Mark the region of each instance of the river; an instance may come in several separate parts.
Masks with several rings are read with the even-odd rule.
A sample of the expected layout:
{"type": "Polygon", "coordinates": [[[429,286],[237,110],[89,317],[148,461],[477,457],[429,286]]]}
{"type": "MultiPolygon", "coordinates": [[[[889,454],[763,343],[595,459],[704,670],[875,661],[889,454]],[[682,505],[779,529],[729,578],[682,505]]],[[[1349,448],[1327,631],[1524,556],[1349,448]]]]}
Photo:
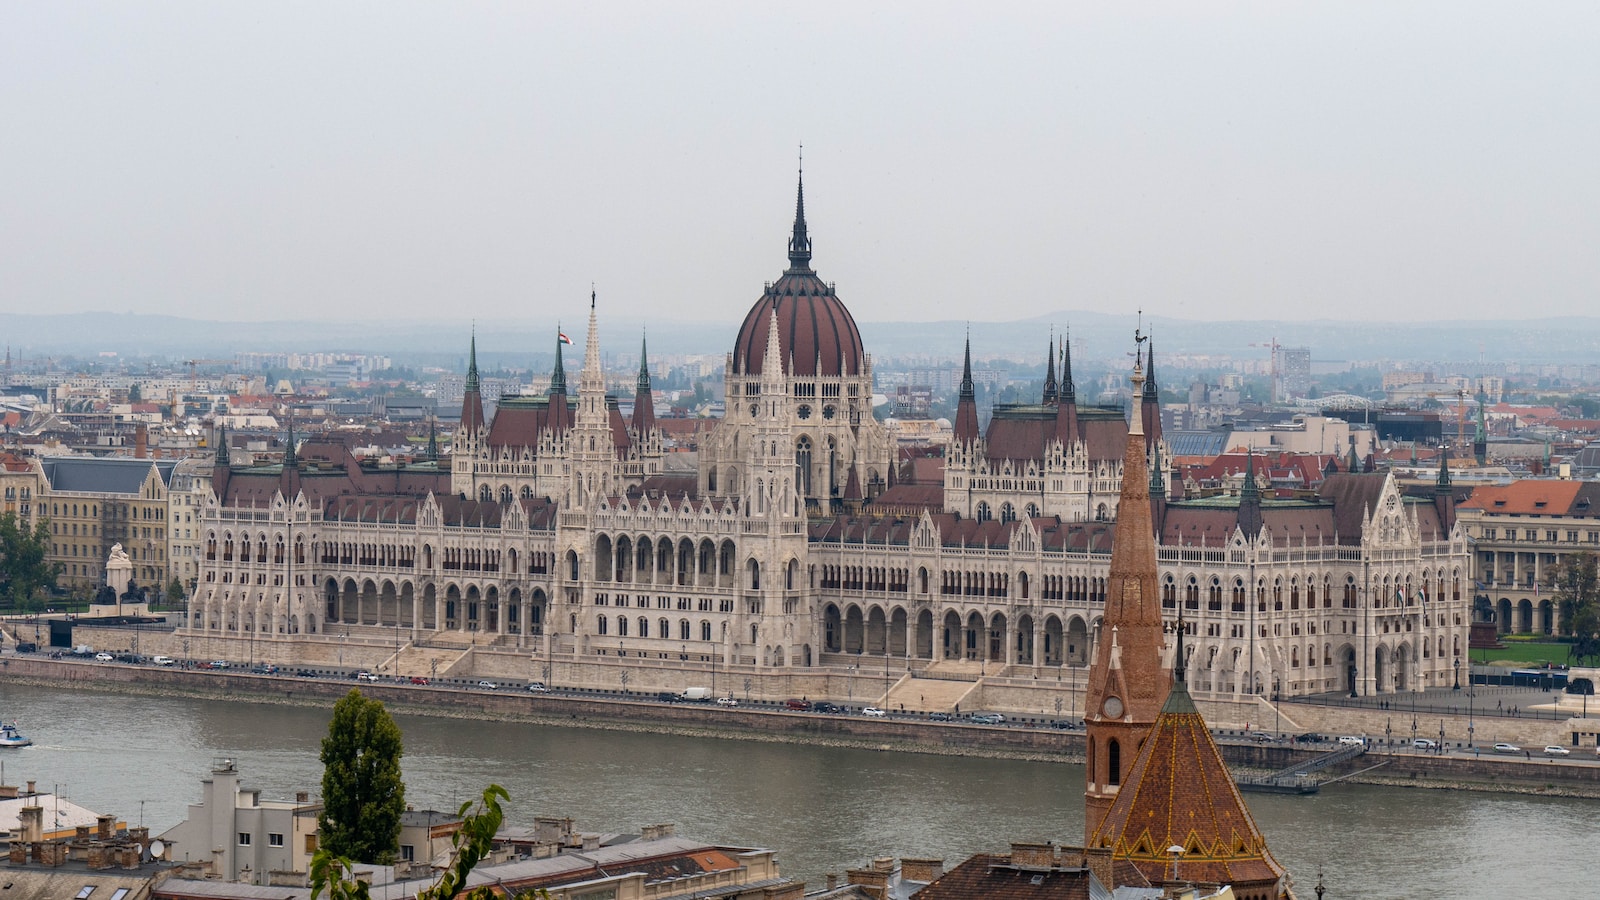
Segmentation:
{"type": "MultiPolygon", "coordinates": [[[[459,719],[396,716],[405,735],[407,800],[419,808],[453,809],[493,781],[510,791],[509,820],[528,825],[535,815],[570,815],[584,831],[633,831],[643,824],[674,822],[681,834],[710,841],[777,848],[784,872],[818,887],[824,876],[884,855],[938,856],[951,866],[977,850],[1005,850],[1011,840],[1082,843],[1083,769],[1073,765],[899,753],[459,719]]],[[[1311,797],[1245,795],[1276,856],[1294,875],[1302,898],[1311,898],[1320,868],[1330,898],[1462,898],[1535,895],[1556,898],[1595,896],[1583,836],[1600,833],[1600,801],[1336,784],[1311,797]]],[[[34,780],[89,808],[162,831],[177,823],[200,795],[200,780],[220,757],[236,759],[244,783],[275,799],[320,788],[319,750],[328,710],[230,701],[103,694],[0,683],[0,717],[19,720],[36,746],[0,752],[6,784],[34,780]]]]}

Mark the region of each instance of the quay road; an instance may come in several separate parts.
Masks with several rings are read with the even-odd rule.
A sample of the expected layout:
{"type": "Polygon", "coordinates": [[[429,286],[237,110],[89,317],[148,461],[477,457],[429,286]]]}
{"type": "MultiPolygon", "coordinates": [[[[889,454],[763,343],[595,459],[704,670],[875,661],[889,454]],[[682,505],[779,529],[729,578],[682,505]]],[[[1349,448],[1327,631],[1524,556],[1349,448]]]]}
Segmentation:
{"type": "MultiPolygon", "coordinates": [[[[539,682],[385,676],[350,667],[284,668],[262,665],[251,668],[221,660],[178,660],[169,667],[156,667],[150,658],[122,656],[105,661],[58,650],[47,655],[53,664],[79,667],[171,668],[189,673],[189,678],[225,678],[239,685],[254,684],[274,693],[297,684],[319,685],[315,693],[334,697],[348,687],[377,688],[376,695],[405,706],[426,706],[429,696],[505,698],[494,708],[514,716],[522,713],[563,714],[560,701],[575,701],[585,718],[634,722],[651,717],[676,725],[744,732],[790,733],[790,740],[824,736],[844,742],[874,743],[884,749],[1052,757],[1075,762],[1081,760],[1083,720],[1006,716],[998,722],[942,714],[884,710],[862,715],[868,708],[819,703],[811,710],[795,710],[782,701],[761,701],[724,693],[717,701],[683,702],[674,693],[559,687],[539,682]],[[814,717],[832,721],[798,729],[794,722],[814,717]],[[525,705],[509,699],[519,694],[530,699],[525,705]],[[657,715],[646,711],[659,704],[657,715]]],[[[1470,747],[1458,739],[1425,750],[1414,747],[1409,727],[1402,733],[1356,735],[1367,740],[1368,753],[1364,758],[1323,773],[1323,778],[1389,761],[1402,765],[1408,778],[1422,784],[1434,777],[1429,769],[1443,769],[1438,779],[1462,778],[1456,767],[1430,766],[1431,761],[1453,759],[1487,764],[1488,775],[1464,780],[1494,790],[1498,782],[1555,781],[1592,795],[1600,792],[1600,761],[1591,750],[1575,750],[1568,756],[1546,756],[1543,745],[1519,747],[1524,752],[1498,753],[1487,740],[1470,747]]],[[[1213,728],[1212,733],[1232,766],[1276,770],[1339,748],[1338,735],[1322,734],[1305,741],[1306,735],[1213,728]]],[[[1447,690],[1436,699],[1440,704],[1453,699],[1447,690]]],[[[1410,721],[1409,707],[1394,712],[1410,721]]],[[[1424,727],[1416,736],[1434,740],[1424,727]]]]}
{"type": "MultiPolygon", "coordinates": [[[[537,815],[572,815],[586,831],[634,831],[642,824],[675,822],[680,832],[703,839],[777,848],[784,871],[820,886],[824,875],[887,854],[940,857],[952,864],[977,851],[1004,850],[1011,841],[1083,840],[1083,768],[1065,763],[883,752],[822,744],[716,740],[649,730],[621,731],[482,719],[439,718],[400,713],[408,801],[420,809],[453,809],[492,780],[510,791],[509,822],[528,826],[537,815]]],[[[1253,815],[1305,897],[1321,871],[1331,898],[1593,897],[1589,860],[1568,838],[1600,833],[1600,802],[1567,798],[1338,784],[1312,796],[1246,795],[1253,815]]],[[[2,753],[9,783],[34,779],[89,807],[164,831],[181,819],[217,759],[236,759],[245,783],[269,798],[287,798],[319,784],[318,745],[327,728],[327,707],[250,703],[247,694],[207,697],[100,692],[87,679],[66,690],[53,685],[17,683],[0,667],[0,716],[20,720],[36,745],[2,753]]],[[[1003,734],[1010,729],[960,728],[953,735],[1003,734]]],[[[111,663],[99,674],[128,676],[111,663]]],[[[93,674],[86,663],[72,666],[73,674],[93,674]]]]}

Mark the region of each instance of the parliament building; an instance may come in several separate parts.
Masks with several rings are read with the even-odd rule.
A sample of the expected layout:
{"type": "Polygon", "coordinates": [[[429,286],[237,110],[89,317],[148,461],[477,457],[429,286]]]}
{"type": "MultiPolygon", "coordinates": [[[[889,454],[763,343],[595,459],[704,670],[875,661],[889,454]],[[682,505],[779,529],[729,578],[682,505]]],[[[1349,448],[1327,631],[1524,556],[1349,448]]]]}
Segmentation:
{"type": "MultiPolygon", "coordinates": [[[[976,669],[978,678],[1060,679],[1062,671],[1085,666],[1111,637],[1103,627],[1129,435],[1143,446],[1141,511],[1155,539],[1160,607],[1169,632],[1183,613],[1185,685],[1196,699],[1402,692],[1451,685],[1465,659],[1470,606],[1469,545],[1457,522],[1447,467],[1427,490],[1408,489],[1387,473],[1330,472],[1315,493],[1274,497],[1252,470],[1233,494],[1185,498],[1162,437],[1154,350],[1138,343],[1144,379],[1130,410],[1079,403],[1067,342],[1049,346],[1046,382],[1038,403],[997,406],[980,426],[968,345],[958,410],[940,484],[910,483],[896,443],[872,412],[873,361],[841,296],[814,271],[801,185],[785,269],[740,320],[726,362],[726,416],[701,439],[692,469],[671,465],[652,405],[649,369],[642,358],[631,417],[606,389],[595,297],[575,391],[569,384],[560,345],[545,395],[501,397],[485,417],[473,337],[463,410],[446,450],[432,441],[425,459],[387,468],[361,464],[340,444],[312,437],[270,465],[235,466],[219,451],[203,515],[199,579],[183,634],[190,639],[245,640],[289,658],[312,647],[391,648],[396,673],[429,660],[465,673],[479,654],[532,661],[533,670],[622,658],[664,670],[741,672],[750,677],[846,669],[906,672],[976,669]]],[[[1160,650],[1172,666],[1175,641],[1160,650]]]]}

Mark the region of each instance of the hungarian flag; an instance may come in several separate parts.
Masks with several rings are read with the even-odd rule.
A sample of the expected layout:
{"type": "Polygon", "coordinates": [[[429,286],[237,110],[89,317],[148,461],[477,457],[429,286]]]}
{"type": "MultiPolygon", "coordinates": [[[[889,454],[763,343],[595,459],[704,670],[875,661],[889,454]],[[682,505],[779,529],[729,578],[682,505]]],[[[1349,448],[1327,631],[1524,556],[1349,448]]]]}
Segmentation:
{"type": "Polygon", "coordinates": [[[568,345],[573,345],[573,340],[563,332],[558,332],[558,338],[559,342],[568,345]]]}

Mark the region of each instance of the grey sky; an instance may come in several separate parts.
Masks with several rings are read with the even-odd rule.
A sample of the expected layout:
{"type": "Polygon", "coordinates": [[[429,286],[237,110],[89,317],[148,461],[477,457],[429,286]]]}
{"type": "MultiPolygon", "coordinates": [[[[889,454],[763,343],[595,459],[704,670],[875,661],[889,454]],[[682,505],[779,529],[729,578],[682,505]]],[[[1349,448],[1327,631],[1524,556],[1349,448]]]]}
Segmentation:
{"type": "Polygon", "coordinates": [[[596,281],[606,321],[622,328],[669,317],[735,323],[781,268],[793,208],[795,144],[803,139],[815,264],[860,319],[1012,319],[1084,309],[1184,318],[1476,318],[1593,313],[1600,282],[1600,7],[1592,3],[1384,3],[834,4],[14,3],[0,10],[0,301],[10,311],[132,311],[230,319],[436,317],[443,322],[578,319],[596,281]]]}

